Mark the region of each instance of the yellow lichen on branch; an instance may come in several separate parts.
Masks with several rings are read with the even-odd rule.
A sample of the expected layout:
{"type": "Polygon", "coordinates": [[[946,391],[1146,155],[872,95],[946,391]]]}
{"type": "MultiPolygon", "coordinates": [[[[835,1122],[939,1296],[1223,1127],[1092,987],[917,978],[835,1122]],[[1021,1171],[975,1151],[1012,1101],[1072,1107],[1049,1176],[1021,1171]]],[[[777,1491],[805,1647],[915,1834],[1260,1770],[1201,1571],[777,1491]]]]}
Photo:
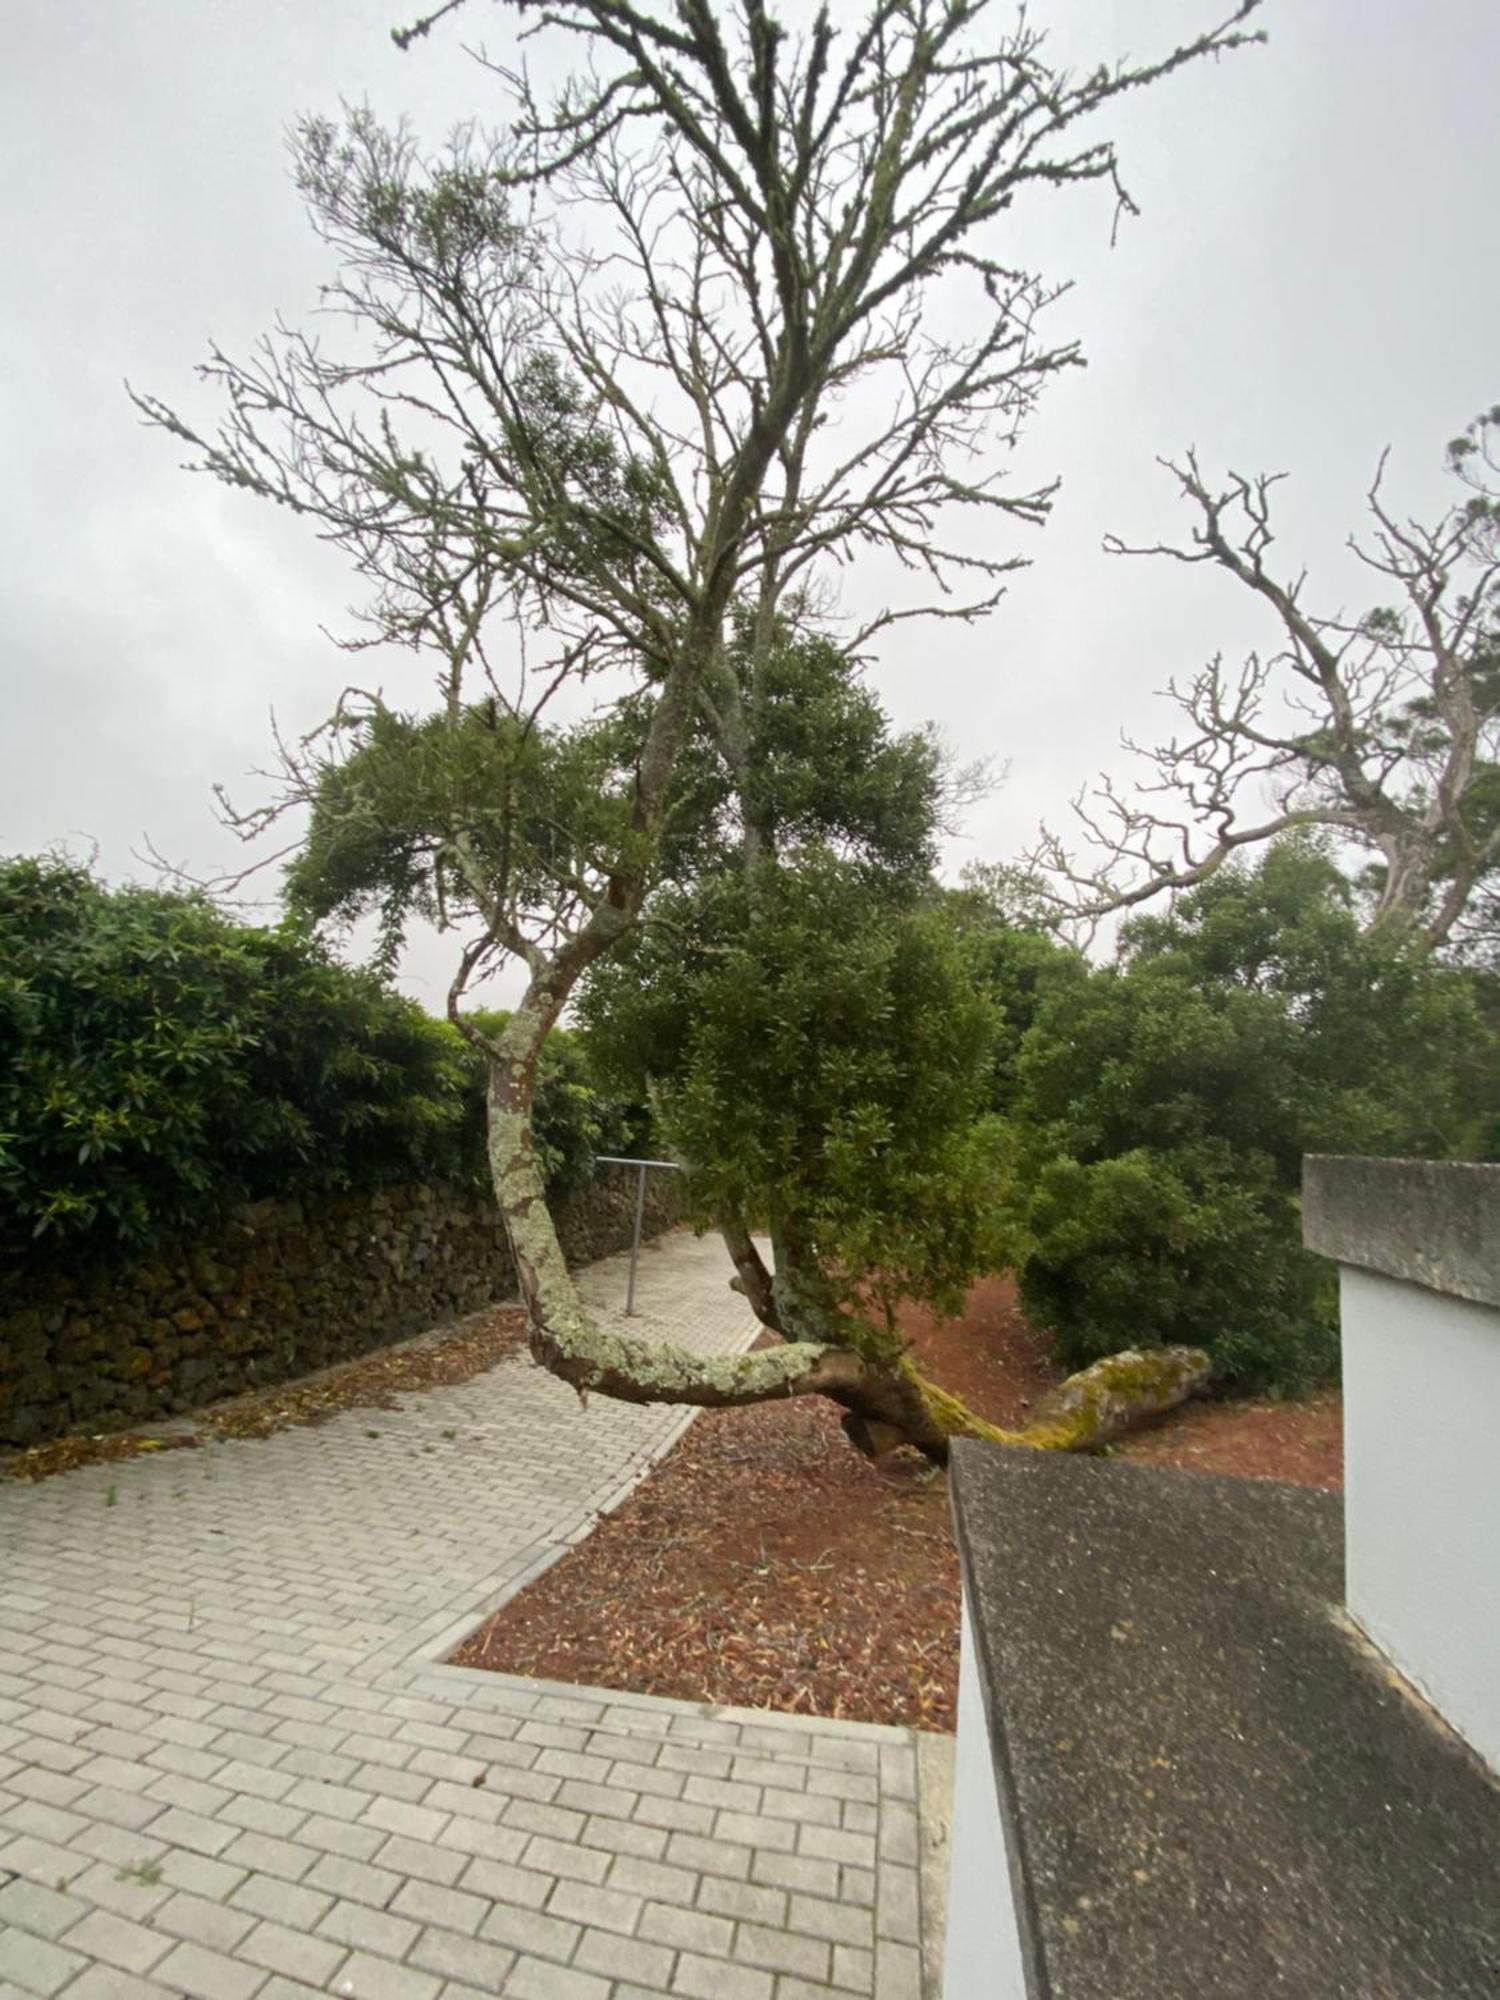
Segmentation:
{"type": "Polygon", "coordinates": [[[1069,1378],[1043,1400],[1033,1412],[1018,1441],[1037,1448],[1085,1451],[1106,1443],[1153,1416],[1163,1413],[1206,1389],[1211,1373],[1210,1358],[1204,1351],[1180,1346],[1146,1351],[1132,1349],[1108,1356],[1069,1378]]]}
{"type": "Polygon", "coordinates": [[[1131,1349],[1104,1358],[1068,1378],[1038,1404],[1024,1428],[1012,1431],[989,1423],[948,1392],[923,1378],[914,1367],[907,1366],[935,1423],[947,1437],[962,1436],[1038,1449],[1084,1451],[1098,1448],[1151,1417],[1169,1410],[1205,1388],[1212,1368],[1208,1355],[1201,1350],[1177,1346],[1147,1351],[1131,1349]]]}
{"type": "Polygon", "coordinates": [[[905,1370],[915,1384],[930,1415],[945,1437],[965,1436],[998,1443],[1014,1444],[1022,1442],[1022,1433],[994,1425],[973,1411],[960,1399],[926,1378],[909,1361],[905,1370]]]}

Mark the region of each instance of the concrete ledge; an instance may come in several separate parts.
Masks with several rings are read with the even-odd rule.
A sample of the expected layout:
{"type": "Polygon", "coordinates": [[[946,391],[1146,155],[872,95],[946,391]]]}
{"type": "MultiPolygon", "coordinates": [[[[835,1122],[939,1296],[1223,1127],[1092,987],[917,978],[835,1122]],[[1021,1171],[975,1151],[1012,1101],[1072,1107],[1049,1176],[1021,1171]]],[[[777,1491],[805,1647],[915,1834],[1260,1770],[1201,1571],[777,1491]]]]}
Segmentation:
{"type": "Polygon", "coordinates": [[[950,2000],[1308,2000],[1493,2000],[1500,1945],[1494,1857],[1500,1850],[1500,1795],[1480,1765],[1411,1695],[1341,1615],[1339,1498],[1278,1483],[960,1441],[953,1446],[954,1512],[1008,1868],[997,1857],[991,1897],[1011,1896],[1022,1980],[950,1984],[950,2000]]]}
{"type": "Polygon", "coordinates": [[[1500,1306],[1500,1165],[1310,1155],[1303,1164],[1303,1241],[1309,1249],[1337,1261],[1485,1305],[1500,1306]]]}

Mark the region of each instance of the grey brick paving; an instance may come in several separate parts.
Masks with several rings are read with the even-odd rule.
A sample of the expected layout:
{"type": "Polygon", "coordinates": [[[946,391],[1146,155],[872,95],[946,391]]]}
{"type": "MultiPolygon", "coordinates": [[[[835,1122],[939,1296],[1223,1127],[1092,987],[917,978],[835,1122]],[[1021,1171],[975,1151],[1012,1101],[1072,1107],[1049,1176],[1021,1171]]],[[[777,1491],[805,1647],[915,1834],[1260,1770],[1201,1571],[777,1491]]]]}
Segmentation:
{"type": "MultiPolygon", "coordinates": [[[[317,1428],[92,1467],[33,1486],[0,1481],[0,1995],[87,2000],[470,2000],[641,2000],[645,1995],[784,2000],[820,1994],[920,2000],[919,1767],[909,1732],[769,1717],[448,1668],[443,1657],[479,1619],[540,1573],[622,1498],[684,1428],[686,1414],[577,1399],[519,1356],[471,1382],[404,1398],[399,1409],[348,1412],[317,1428]]],[[[677,1236],[645,1254],[637,1331],[730,1351],[754,1337],[718,1244],[677,1236]]],[[[614,1258],[581,1279],[596,1310],[618,1316],[625,1262],[614,1258]]]]}

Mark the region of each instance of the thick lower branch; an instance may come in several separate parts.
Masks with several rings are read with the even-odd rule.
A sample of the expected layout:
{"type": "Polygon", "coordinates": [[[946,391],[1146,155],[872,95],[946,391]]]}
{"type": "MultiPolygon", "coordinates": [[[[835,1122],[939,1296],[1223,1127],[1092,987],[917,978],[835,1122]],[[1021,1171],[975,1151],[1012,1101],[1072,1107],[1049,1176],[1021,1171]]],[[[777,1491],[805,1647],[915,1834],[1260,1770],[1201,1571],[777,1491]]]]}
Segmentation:
{"type": "Polygon", "coordinates": [[[882,1369],[850,1349],[800,1342],[738,1356],[705,1356],[676,1346],[648,1342],[603,1329],[578,1308],[562,1327],[551,1317],[534,1318],[531,1345],[535,1359],[584,1395],[595,1393],[638,1404],[677,1403],[710,1408],[731,1408],[809,1394],[824,1395],[844,1408],[846,1433],[867,1455],[876,1456],[905,1443],[944,1463],[952,1436],[969,1436],[1031,1448],[1079,1451],[1096,1449],[1205,1388],[1211,1368],[1206,1354],[1192,1349],[1132,1350],[1107,1358],[1069,1379],[1040,1404],[1025,1428],[1010,1431],[991,1424],[911,1368],[882,1369]]]}
{"type": "Polygon", "coordinates": [[[707,1356],[673,1345],[645,1341],[601,1327],[583,1310],[569,1281],[568,1298],[538,1297],[533,1302],[531,1350],[535,1359],[583,1395],[598,1394],[637,1404],[675,1403],[707,1408],[731,1408],[811,1394],[824,1395],[844,1408],[846,1434],[869,1457],[910,1444],[938,1463],[947,1462],[949,1439],[960,1434],[1037,1449],[1092,1450],[1203,1389],[1209,1376],[1209,1360],[1201,1351],[1176,1348],[1111,1356],[1063,1383],[1020,1431],[997,1428],[909,1367],[881,1368],[850,1349],[805,1341],[736,1356],[707,1356]]]}
{"type": "MultiPolygon", "coordinates": [[[[1021,1431],[1003,1431],[921,1376],[904,1357],[889,1363],[831,1343],[801,1339],[758,1352],[716,1357],[619,1333],[598,1324],[582,1305],[561,1252],[532,1149],[529,1116],[530,1078],[549,1010],[527,999],[508,1023],[491,1071],[489,1140],[492,1173],[529,1316],[531,1353],[538,1362],[579,1392],[635,1403],[730,1408],[809,1394],[824,1395],[844,1408],[846,1433],[871,1457],[905,1443],[944,1463],[950,1438],[958,1434],[1047,1449],[1091,1449],[1195,1393],[1208,1380],[1209,1362],[1200,1351],[1178,1348],[1112,1356],[1064,1382],[1021,1431]]],[[[752,1244],[751,1277],[767,1274],[752,1244]]]]}
{"type": "Polygon", "coordinates": [[[1208,1386],[1212,1366],[1205,1351],[1183,1347],[1126,1351],[1104,1358],[1068,1378],[1038,1404],[1021,1431],[1007,1431],[987,1423],[942,1389],[923,1380],[921,1387],[929,1409],[950,1435],[974,1436],[1033,1448],[1084,1451],[1098,1448],[1203,1391],[1208,1386]]]}

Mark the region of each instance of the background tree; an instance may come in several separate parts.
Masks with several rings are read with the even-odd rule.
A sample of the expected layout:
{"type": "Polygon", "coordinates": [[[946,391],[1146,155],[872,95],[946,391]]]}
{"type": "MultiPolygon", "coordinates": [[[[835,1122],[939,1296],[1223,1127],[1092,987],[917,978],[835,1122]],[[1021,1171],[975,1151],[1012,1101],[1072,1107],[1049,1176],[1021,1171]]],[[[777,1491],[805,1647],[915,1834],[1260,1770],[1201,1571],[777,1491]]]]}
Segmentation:
{"type": "Polygon", "coordinates": [[[1254,1],[1157,62],[1057,73],[1025,16],[997,31],[985,0],[880,0],[842,37],[822,12],[794,39],[754,0],[731,22],[701,3],[663,16],[627,0],[569,0],[536,12],[540,25],[579,44],[584,64],[551,105],[540,105],[524,76],[508,79],[514,123],[503,142],[464,138],[435,163],[363,115],[304,126],[296,151],[299,184],[342,269],[327,299],[349,338],[339,355],[296,333],[280,333],[244,364],[216,352],[206,372],[226,392],[230,413],[212,439],[152,398],[146,413],[195,448],[204,470],[308,514],[376,584],[375,636],[437,652],[442,708],[424,722],[367,698],[346,712],[351,741],[287,753],[287,800],[314,808],[314,845],[326,858],[347,852],[346,833],[382,829],[411,762],[418,773],[385,870],[300,886],[313,901],[379,903],[391,938],[417,907],[468,934],[449,1005],[456,1022],[468,982],[507,954],[526,965],[528,989],[499,1037],[467,1024],[490,1063],[490,1160],[541,1361],[578,1387],[654,1400],[726,1402],[816,1388],[913,1412],[909,1385],[820,1344],[716,1364],[603,1335],[579,1305],[547,1214],[529,1118],[541,1048],[580,979],[635,923],[652,882],[679,761],[698,715],[707,713],[744,805],[754,790],[745,750],[758,687],[724,669],[731,611],[749,606],[752,664],[765,660],[782,607],[858,549],[885,550],[909,567],[917,592],[865,632],[907,615],[979,616],[993,605],[1014,557],[974,553],[956,518],[1041,520],[1048,495],[1004,486],[1004,455],[1048,378],[1078,357],[1040,344],[1035,326],[1055,288],[1007,263],[997,225],[1030,188],[1102,181],[1124,199],[1109,142],[1074,132],[1121,95],[1240,42],[1254,1]],[[634,741],[543,722],[557,690],[612,668],[629,687],[634,741]],[[494,657],[499,620],[543,657],[530,679],[494,657]],[[388,787],[372,814],[353,764],[388,787]]]}
{"type": "Polygon", "coordinates": [[[1171,468],[1199,515],[1189,546],[1133,549],[1113,537],[1108,547],[1220,568],[1268,605],[1281,631],[1278,649],[1231,669],[1217,656],[1185,686],[1168,686],[1189,727],[1162,747],[1145,753],[1153,776],[1135,792],[1110,782],[1075,807],[1097,861],[1078,859],[1049,832],[1027,861],[1050,884],[1053,916],[1089,925],[1107,914],[1204,881],[1235,852],[1298,828],[1323,828],[1362,859],[1366,921],[1371,931],[1419,950],[1494,948],[1495,880],[1500,861],[1500,416],[1497,406],[1448,447],[1449,466],[1466,492],[1433,526],[1400,519],[1383,498],[1384,456],[1367,499],[1374,533],[1349,545],[1396,597],[1355,619],[1310,608],[1304,574],[1278,574],[1272,569],[1271,478],[1233,476],[1222,491],[1210,488],[1194,455],[1171,468]]]}
{"type": "Polygon", "coordinates": [[[1304,835],[1273,841],[1252,863],[1234,861],[1179,898],[1170,916],[1136,916],[1125,926],[1117,963],[1093,970],[1079,957],[1058,961],[1003,1085],[1010,1113],[1015,1253],[1024,1307],[1074,1367],[1140,1336],[1199,1342],[1211,1352],[1221,1381],[1294,1390],[1337,1371],[1337,1328],[1333,1270],[1300,1248],[1299,1202],[1302,1160],[1309,1151],[1475,1157],[1491,1147],[1500,1094],[1500,1039],[1494,1032],[1494,982],[1415,958],[1360,928],[1352,885],[1304,835]]]}

